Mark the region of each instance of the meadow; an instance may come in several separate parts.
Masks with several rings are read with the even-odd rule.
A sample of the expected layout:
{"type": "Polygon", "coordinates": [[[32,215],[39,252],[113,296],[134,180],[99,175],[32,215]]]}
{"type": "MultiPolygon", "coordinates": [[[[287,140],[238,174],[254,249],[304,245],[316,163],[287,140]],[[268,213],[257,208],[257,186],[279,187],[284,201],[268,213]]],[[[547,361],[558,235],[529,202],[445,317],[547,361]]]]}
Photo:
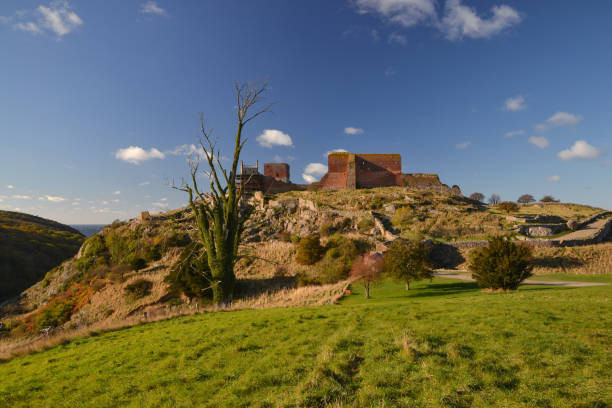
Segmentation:
{"type": "Polygon", "coordinates": [[[612,358],[612,309],[610,305],[611,287],[560,288],[544,286],[524,286],[514,293],[482,293],[473,283],[438,278],[417,283],[408,293],[402,285],[387,281],[372,290],[373,299],[366,300],[358,283],[337,305],[205,313],[155,322],[75,340],[40,353],[19,357],[0,364],[0,406],[23,407],[89,407],[112,406],[147,407],[317,407],[322,406],[345,407],[604,407],[612,405],[612,358]]]}

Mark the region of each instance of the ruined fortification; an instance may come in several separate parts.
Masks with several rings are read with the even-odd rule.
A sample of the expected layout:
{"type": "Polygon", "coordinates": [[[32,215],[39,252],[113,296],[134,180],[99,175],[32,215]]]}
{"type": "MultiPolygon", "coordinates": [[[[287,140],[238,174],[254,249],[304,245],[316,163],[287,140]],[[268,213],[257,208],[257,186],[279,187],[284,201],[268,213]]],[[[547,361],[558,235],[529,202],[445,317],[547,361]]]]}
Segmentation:
{"type": "MultiPolygon", "coordinates": [[[[344,152],[336,152],[328,155],[328,171],[319,182],[312,183],[309,187],[316,187],[328,190],[371,188],[401,186],[413,189],[441,192],[461,195],[461,189],[457,186],[450,187],[440,182],[438,175],[420,173],[406,174],[402,173],[401,154],[359,154],[344,152]]],[[[268,193],[278,193],[296,190],[307,190],[308,185],[293,184],[290,180],[290,166],[286,163],[264,163],[264,174],[259,173],[259,162],[254,166],[246,166],[241,162],[240,173],[237,177],[238,183],[244,183],[245,192],[250,193],[257,191],[268,193]]]]}
{"type": "Polygon", "coordinates": [[[336,152],[328,155],[328,173],[317,183],[324,189],[353,189],[398,186],[403,186],[415,189],[447,192],[460,195],[462,190],[457,186],[450,187],[440,182],[438,175],[421,173],[407,174],[402,173],[401,154],[359,154],[344,152],[336,152]]]}

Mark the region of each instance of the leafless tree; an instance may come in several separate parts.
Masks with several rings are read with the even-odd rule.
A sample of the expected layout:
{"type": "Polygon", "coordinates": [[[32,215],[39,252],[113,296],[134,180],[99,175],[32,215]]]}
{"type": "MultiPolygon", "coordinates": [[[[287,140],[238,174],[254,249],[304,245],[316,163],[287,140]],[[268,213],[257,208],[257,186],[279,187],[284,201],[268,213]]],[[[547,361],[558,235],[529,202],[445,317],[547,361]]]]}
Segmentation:
{"type": "Polygon", "coordinates": [[[528,194],[523,194],[518,198],[517,202],[523,204],[527,204],[533,202],[535,202],[535,198],[532,195],[528,194]]]}
{"type": "Polygon", "coordinates": [[[489,199],[489,204],[495,205],[500,203],[501,201],[501,197],[497,194],[492,194],[489,199]]]}
{"type": "Polygon", "coordinates": [[[212,137],[212,130],[206,127],[202,114],[200,115],[201,133],[199,142],[203,154],[190,158],[190,182],[184,182],[179,186],[171,186],[187,193],[190,206],[193,212],[198,229],[198,235],[205,249],[210,272],[211,288],[213,292],[213,300],[217,306],[229,306],[233,300],[235,281],[234,267],[238,257],[238,250],[246,222],[250,210],[241,204],[244,191],[244,181],[237,183],[236,178],[240,155],[247,139],[243,137],[244,127],[251,121],[270,109],[272,103],[261,106],[268,88],[266,80],[261,83],[235,84],[237,116],[237,128],[234,141],[233,159],[229,171],[222,165],[220,152],[217,148],[217,139],[212,137]],[[200,173],[200,166],[203,161],[207,167],[203,173],[209,178],[209,192],[204,192],[198,184],[197,180],[200,173]]]}
{"type": "Polygon", "coordinates": [[[350,275],[351,278],[361,281],[364,287],[366,300],[370,298],[370,292],[371,286],[383,279],[384,261],[381,254],[376,253],[374,254],[368,254],[357,258],[354,263],[351,270],[350,275]]]}

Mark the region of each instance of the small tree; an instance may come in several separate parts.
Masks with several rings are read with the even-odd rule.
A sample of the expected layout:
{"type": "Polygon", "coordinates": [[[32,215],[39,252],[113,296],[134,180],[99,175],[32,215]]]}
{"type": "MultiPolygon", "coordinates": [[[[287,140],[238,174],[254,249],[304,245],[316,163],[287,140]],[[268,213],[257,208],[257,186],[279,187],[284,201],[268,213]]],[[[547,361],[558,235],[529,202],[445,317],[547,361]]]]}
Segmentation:
{"type": "Polygon", "coordinates": [[[555,199],[553,196],[547,195],[540,199],[540,202],[546,203],[555,202],[559,202],[559,200],[555,199]]]}
{"type": "Polygon", "coordinates": [[[533,270],[531,249],[524,245],[518,245],[502,237],[495,237],[490,239],[488,247],[478,249],[473,252],[470,258],[469,267],[473,277],[481,288],[512,290],[517,289],[520,283],[532,275],[531,271],[533,270]]]}
{"type": "Polygon", "coordinates": [[[298,248],[296,258],[296,262],[303,265],[312,265],[317,262],[321,259],[324,253],[324,249],[321,245],[319,235],[315,234],[310,236],[302,237],[298,244],[298,248]]]}
{"type": "Polygon", "coordinates": [[[370,298],[370,290],[371,286],[382,280],[383,277],[384,263],[382,255],[376,253],[374,254],[368,254],[357,258],[354,263],[351,270],[350,277],[356,280],[360,280],[364,287],[366,300],[370,298]]]}
{"type": "Polygon", "coordinates": [[[489,204],[496,205],[500,203],[501,201],[501,197],[497,194],[492,194],[489,199],[489,204]]]}
{"type": "Polygon", "coordinates": [[[427,278],[430,278],[434,275],[428,260],[429,256],[429,250],[424,246],[422,242],[399,239],[395,239],[383,256],[385,272],[396,280],[405,282],[406,290],[409,290],[410,281],[414,281],[427,278]]]}
{"type": "Polygon", "coordinates": [[[523,204],[527,204],[533,202],[535,202],[535,198],[532,195],[528,194],[523,194],[518,198],[517,202],[523,204]]]}
{"type": "Polygon", "coordinates": [[[518,211],[519,209],[518,205],[516,203],[507,201],[508,202],[503,202],[497,205],[498,209],[505,212],[509,214],[509,213],[518,211]]]}
{"type": "Polygon", "coordinates": [[[484,194],[478,192],[474,192],[476,193],[471,194],[469,198],[476,201],[483,202],[485,198],[484,194]]]}

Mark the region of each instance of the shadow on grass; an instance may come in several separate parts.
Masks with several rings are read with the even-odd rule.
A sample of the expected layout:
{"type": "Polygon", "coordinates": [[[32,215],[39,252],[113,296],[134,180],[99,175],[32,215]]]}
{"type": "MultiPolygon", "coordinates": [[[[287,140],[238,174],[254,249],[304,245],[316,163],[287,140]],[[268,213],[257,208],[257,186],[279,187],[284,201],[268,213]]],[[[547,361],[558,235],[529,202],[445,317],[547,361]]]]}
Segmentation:
{"type": "Polygon", "coordinates": [[[285,289],[289,289],[297,287],[297,279],[293,275],[288,277],[277,277],[262,279],[240,279],[236,281],[236,298],[240,298],[260,296],[265,293],[271,294],[285,289]]]}
{"type": "Polygon", "coordinates": [[[476,292],[481,290],[475,282],[455,282],[453,283],[433,283],[422,286],[420,284],[416,289],[411,289],[400,296],[394,296],[391,298],[420,297],[445,296],[455,294],[459,294],[471,292],[476,292]]]}

